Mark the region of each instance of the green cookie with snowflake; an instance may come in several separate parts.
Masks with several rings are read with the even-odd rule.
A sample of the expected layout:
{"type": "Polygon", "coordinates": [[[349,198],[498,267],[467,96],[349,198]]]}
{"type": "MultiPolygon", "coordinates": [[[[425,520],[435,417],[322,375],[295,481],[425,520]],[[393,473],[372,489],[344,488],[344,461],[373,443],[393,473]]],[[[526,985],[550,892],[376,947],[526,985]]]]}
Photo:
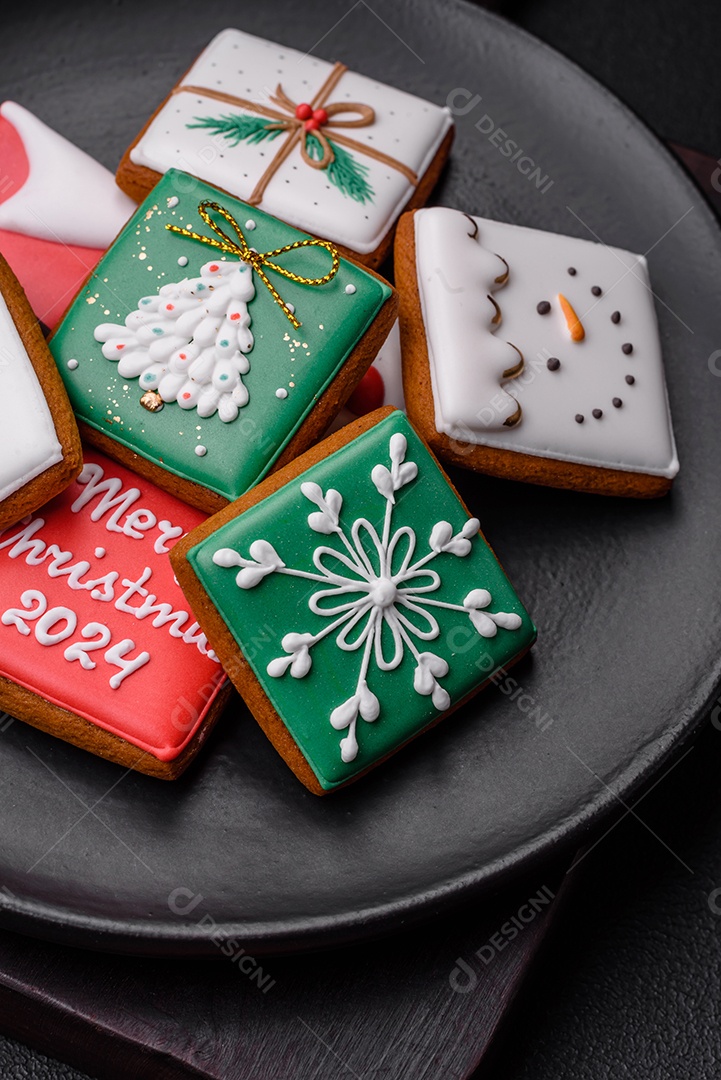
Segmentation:
{"type": "Polygon", "coordinates": [[[384,408],[354,426],[355,438],[342,430],[189,534],[172,552],[173,567],[213,647],[261,726],[301,781],[315,794],[324,794],[351,782],[481,689],[493,674],[519,659],[535,641],[536,630],[499,563],[433,456],[402,413],[384,408]]]}

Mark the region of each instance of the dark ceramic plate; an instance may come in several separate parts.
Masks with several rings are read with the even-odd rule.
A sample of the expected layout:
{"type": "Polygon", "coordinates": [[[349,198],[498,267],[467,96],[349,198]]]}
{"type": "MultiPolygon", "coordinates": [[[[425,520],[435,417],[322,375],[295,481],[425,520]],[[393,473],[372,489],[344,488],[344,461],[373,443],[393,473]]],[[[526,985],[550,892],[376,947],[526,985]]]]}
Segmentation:
{"type": "Polygon", "coordinates": [[[364,4],[278,0],[271,5],[177,3],[55,6],[40,25],[35,9],[15,9],[2,66],[0,89],[113,167],[141,123],[213,32],[235,22],[261,35],[342,59],[363,72],[433,99],[463,104],[453,158],[434,201],[504,220],[587,236],[582,220],[607,243],[649,253],[682,470],[672,496],[650,504],[564,494],[460,474],[454,476],[541,630],[534,656],[514,671],[523,698],[493,688],[348,791],[319,801],[300,787],[237,699],[186,778],[167,784],[123,771],[15,722],[0,734],[1,919],[8,927],[68,942],[124,951],[170,953],[210,951],[214,924],[258,950],[299,948],[357,938],[436,912],[444,903],[472,895],[604,826],[608,813],[663,764],[700,722],[721,679],[721,440],[721,379],[712,373],[721,339],[718,317],[721,237],[702,198],[654,137],[614,98],[569,62],[504,22],[461,2],[421,0],[382,7],[383,20],[364,4]],[[524,173],[489,138],[499,126],[525,151],[524,173]]]}

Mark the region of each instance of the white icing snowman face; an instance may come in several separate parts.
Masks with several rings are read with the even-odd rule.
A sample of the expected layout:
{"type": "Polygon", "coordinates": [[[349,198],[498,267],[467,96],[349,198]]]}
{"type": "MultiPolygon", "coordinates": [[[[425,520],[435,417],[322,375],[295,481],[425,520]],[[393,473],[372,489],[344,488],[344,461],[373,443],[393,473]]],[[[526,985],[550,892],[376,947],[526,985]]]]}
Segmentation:
{"type": "Polygon", "coordinates": [[[645,258],[596,243],[463,215],[456,211],[436,208],[416,213],[416,242],[419,290],[428,343],[437,430],[461,442],[486,445],[556,459],[672,477],[678,468],[668,409],[658,331],[645,258]],[[508,360],[521,354],[524,363],[511,372],[508,360]],[[507,276],[497,273],[500,261],[508,266],[507,276]]]}

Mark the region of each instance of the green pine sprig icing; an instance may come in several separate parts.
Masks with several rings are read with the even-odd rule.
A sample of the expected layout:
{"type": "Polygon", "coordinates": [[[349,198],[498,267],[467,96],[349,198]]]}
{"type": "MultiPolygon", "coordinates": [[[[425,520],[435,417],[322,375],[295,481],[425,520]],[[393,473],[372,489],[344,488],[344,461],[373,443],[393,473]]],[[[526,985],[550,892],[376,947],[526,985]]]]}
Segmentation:
{"type": "Polygon", "coordinates": [[[201,128],[222,136],[229,141],[232,146],[237,146],[241,141],[245,141],[252,145],[259,143],[267,139],[271,140],[280,134],[283,129],[270,127],[273,122],[264,117],[236,114],[226,114],[219,117],[194,117],[195,123],[186,124],[187,128],[196,129],[201,128]]]}
{"type": "MultiPolygon", "coordinates": [[[[334,155],[334,159],[326,168],[326,173],[330,182],[336,186],[345,195],[362,204],[373,199],[373,189],[367,180],[368,166],[358,160],[343,147],[329,139],[334,155]]],[[[315,160],[320,160],[323,155],[323,149],[321,141],[310,131],[306,138],[306,145],[309,156],[315,160]]]]}
{"type": "MultiPolygon", "coordinates": [[[[273,122],[264,117],[238,114],[225,114],[218,117],[194,117],[195,122],[187,124],[188,128],[207,130],[228,140],[231,146],[237,146],[241,141],[252,145],[274,139],[284,129],[271,127],[273,122]]],[[[346,196],[360,203],[372,202],[374,191],[367,179],[369,169],[367,165],[359,161],[343,147],[329,139],[335,157],[325,170],[328,180],[346,196]]],[[[323,148],[321,142],[313,132],[307,132],[306,147],[309,156],[315,160],[322,160],[323,148]]]]}

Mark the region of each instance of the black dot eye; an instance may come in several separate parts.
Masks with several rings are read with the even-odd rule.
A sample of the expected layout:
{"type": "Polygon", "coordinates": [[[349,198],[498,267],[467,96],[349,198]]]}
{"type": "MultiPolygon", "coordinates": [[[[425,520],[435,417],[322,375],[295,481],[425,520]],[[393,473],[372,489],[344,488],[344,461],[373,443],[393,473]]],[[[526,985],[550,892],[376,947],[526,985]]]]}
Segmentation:
{"type": "Polygon", "coordinates": [[[632,375],[625,375],[625,380],[628,385],[634,385],[635,381],[635,377],[632,375]]]}
{"type": "Polygon", "coordinates": [[[567,271],[570,276],[574,276],[578,273],[575,267],[569,267],[567,271]]]}
{"type": "Polygon", "coordinates": [[[597,408],[593,409],[592,414],[595,419],[600,419],[603,415],[603,411],[600,409],[597,408]]]}
{"type": "Polygon", "coordinates": [[[539,314],[544,315],[548,314],[551,309],[551,304],[547,300],[543,300],[538,303],[536,309],[539,314]]]}
{"type": "Polygon", "coordinates": [[[594,285],[591,289],[592,295],[593,295],[597,297],[602,295],[602,290],[600,286],[594,285]]]}
{"type": "Polygon", "coordinates": [[[621,398],[615,397],[612,400],[612,404],[613,404],[615,408],[621,408],[623,403],[621,398]]]}
{"type": "Polygon", "coordinates": [[[584,418],[583,414],[578,413],[575,417],[575,421],[579,424],[581,424],[584,422],[584,418]]]}
{"type": "Polygon", "coordinates": [[[612,323],[617,324],[621,321],[621,313],[618,311],[614,311],[611,316],[612,323]]]}
{"type": "Polygon", "coordinates": [[[624,343],[622,346],[622,350],[623,354],[628,355],[632,354],[633,350],[633,345],[630,343],[624,343]]]}
{"type": "Polygon", "coordinates": [[[559,370],[561,365],[560,360],[555,357],[550,357],[547,361],[547,367],[550,371],[554,372],[559,370]]]}

